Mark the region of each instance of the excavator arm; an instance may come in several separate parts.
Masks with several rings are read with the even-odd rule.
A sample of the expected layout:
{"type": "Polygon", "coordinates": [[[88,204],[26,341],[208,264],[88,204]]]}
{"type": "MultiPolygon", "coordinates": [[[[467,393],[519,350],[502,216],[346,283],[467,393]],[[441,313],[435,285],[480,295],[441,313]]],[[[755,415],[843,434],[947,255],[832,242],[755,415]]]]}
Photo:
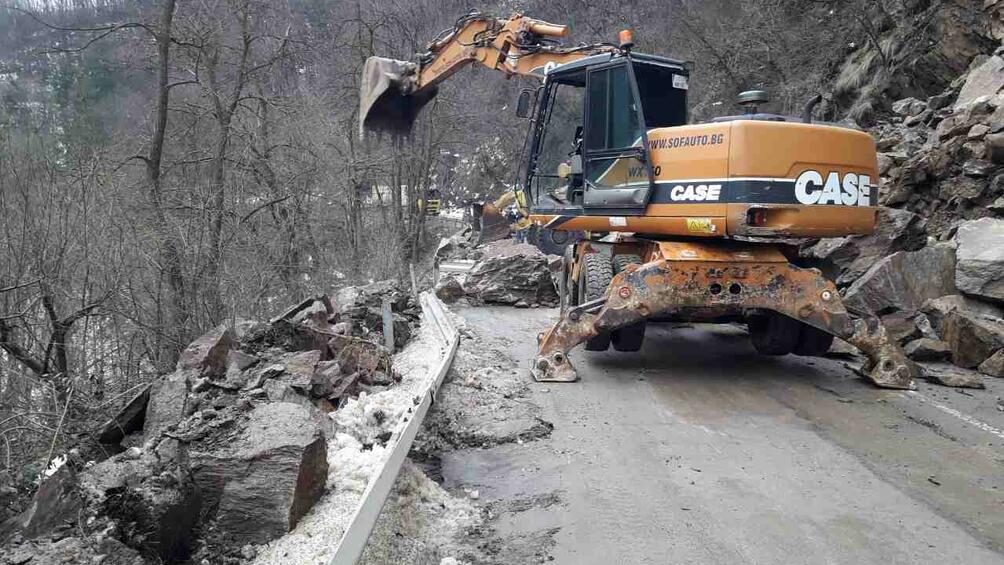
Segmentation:
{"type": "Polygon", "coordinates": [[[360,88],[360,134],[365,130],[384,131],[395,134],[408,134],[420,110],[437,94],[437,85],[467,65],[478,63],[509,76],[524,75],[543,77],[548,66],[564,64],[587,56],[618,49],[610,44],[581,45],[574,47],[562,47],[556,42],[567,35],[568,27],[529,18],[518,13],[505,20],[472,11],[458,20],[453,28],[445,30],[427,46],[426,52],[418,54],[414,63],[372,56],[365,62],[360,88]]]}

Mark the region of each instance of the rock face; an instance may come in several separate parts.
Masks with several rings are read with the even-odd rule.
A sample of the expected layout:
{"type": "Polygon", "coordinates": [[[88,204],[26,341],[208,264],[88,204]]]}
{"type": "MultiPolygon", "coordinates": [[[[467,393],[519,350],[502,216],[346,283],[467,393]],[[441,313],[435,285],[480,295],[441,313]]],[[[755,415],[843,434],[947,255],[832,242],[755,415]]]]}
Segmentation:
{"type": "Polygon", "coordinates": [[[918,312],[926,301],[955,292],[955,251],[949,244],[940,244],[912,252],[897,252],[878,261],[850,286],[845,293],[845,302],[849,307],[868,312],[880,313],[892,311],[918,312]]]}
{"type": "Polygon", "coordinates": [[[463,287],[468,298],[487,303],[513,305],[520,303],[527,305],[538,304],[551,306],[558,303],[558,298],[551,275],[547,258],[535,247],[510,240],[503,240],[491,244],[480,261],[476,264],[464,283],[463,287]]]}
{"type": "Polygon", "coordinates": [[[30,539],[49,534],[58,529],[72,528],[78,511],[83,505],[83,501],[76,488],[77,474],[71,465],[64,465],[42,483],[35,495],[31,505],[21,518],[22,532],[25,537],[30,539]]]}
{"type": "Polygon", "coordinates": [[[1004,303],[1004,220],[988,218],[963,223],[959,228],[957,236],[958,246],[958,259],[955,276],[959,290],[967,294],[985,299],[1004,303]]]}
{"type": "Polygon", "coordinates": [[[224,531],[231,544],[238,547],[247,543],[261,543],[289,532],[322,495],[326,485],[328,466],[323,432],[305,407],[290,403],[273,403],[255,407],[239,427],[239,431],[221,430],[191,444],[189,453],[192,473],[202,495],[207,513],[215,516],[216,528],[224,531]]]}

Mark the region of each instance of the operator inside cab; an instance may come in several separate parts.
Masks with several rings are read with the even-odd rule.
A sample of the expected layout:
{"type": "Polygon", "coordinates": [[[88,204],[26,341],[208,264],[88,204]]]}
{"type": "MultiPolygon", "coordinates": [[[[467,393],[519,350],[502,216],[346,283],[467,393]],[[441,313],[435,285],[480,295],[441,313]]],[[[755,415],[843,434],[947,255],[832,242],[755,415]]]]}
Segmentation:
{"type": "MultiPolygon", "coordinates": [[[[535,141],[537,151],[531,166],[527,187],[538,206],[560,208],[588,206],[592,198],[587,194],[606,189],[628,189],[648,186],[651,180],[644,154],[645,133],[651,129],[684,125],[687,121],[686,95],[687,89],[685,70],[679,63],[648,56],[633,55],[631,59],[599,55],[559,67],[548,74],[543,97],[544,104],[535,141]]],[[[613,192],[599,197],[605,202],[609,202],[613,192]]]]}

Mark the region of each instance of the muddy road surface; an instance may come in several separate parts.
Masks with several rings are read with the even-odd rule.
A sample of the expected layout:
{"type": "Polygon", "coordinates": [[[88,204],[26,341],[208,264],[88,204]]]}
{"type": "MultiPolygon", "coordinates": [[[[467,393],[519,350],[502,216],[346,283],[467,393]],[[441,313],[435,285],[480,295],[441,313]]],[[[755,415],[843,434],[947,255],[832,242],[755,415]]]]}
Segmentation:
{"type": "MultiPolygon", "coordinates": [[[[742,331],[734,327],[652,325],[641,354],[572,352],[582,381],[572,384],[526,382],[520,394],[505,393],[506,402],[484,409],[492,413],[490,427],[546,429],[516,440],[464,446],[440,454],[444,487],[476,494],[490,517],[490,534],[475,543],[489,556],[475,561],[512,564],[547,562],[563,564],[805,564],[906,564],[929,563],[1004,564],[1004,380],[986,379],[987,390],[965,391],[922,384],[917,392],[879,390],[859,378],[838,359],[757,356],[742,331]]],[[[517,368],[512,378],[527,381],[537,332],[551,324],[558,313],[549,309],[459,308],[471,331],[481,337],[462,346],[510,358],[517,368]]]]}

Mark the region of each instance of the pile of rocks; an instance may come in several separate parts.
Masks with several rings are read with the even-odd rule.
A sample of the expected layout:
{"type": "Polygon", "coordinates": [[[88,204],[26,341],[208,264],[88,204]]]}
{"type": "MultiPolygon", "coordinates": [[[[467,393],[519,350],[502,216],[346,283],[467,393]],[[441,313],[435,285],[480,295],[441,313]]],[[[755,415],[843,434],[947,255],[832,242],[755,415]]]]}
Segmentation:
{"type": "Polygon", "coordinates": [[[1004,46],[993,55],[976,56],[969,71],[942,93],[922,101],[910,97],[892,104],[897,115],[873,130],[878,141],[882,208],[877,231],[871,235],[821,241],[802,249],[805,260],[830,267],[850,310],[879,316],[913,359],[925,363],[929,378],[945,384],[982,387],[978,372],[1004,378],[1004,218],[1004,46]]]}
{"type": "Polygon", "coordinates": [[[506,239],[487,244],[475,250],[479,259],[468,274],[461,276],[445,276],[437,284],[436,293],[445,303],[464,299],[473,304],[494,304],[511,305],[519,308],[556,306],[559,300],[551,271],[560,258],[543,254],[537,247],[511,239],[506,239]]]}
{"type": "Polygon", "coordinates": [[[217,327],[191,344],[180,356],[176,371],[153,382],[80,448],[71,451],[56,471],[42,483],[28,511],[0,525],[0,563],[99,562],[103,563],[242,562],[254,557],[255,547],[289,532],[325,492],[329,474],[326,438],[334,437],[335,425],[328,415],[362,392],[383,390],[397,383],[389,351],[372,339],[378,332],[374,316],[388,299],[393,306],[397,336],[407,339],[420,313],[411,298],[389,282],[340,291],[339,302],[323,296],[303,302],[267,323],[245,322],[217,327]]]}

